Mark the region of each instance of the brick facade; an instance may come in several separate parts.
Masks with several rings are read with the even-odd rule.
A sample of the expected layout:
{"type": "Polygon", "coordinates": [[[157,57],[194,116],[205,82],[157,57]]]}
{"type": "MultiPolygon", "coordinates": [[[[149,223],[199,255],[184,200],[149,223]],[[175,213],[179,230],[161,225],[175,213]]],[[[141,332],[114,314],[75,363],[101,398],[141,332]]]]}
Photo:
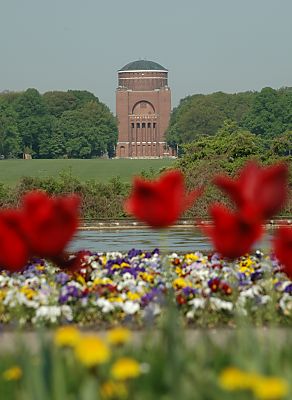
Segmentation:
{"type": "Polygon", "coordinates": [[[116,154],[117,158],[154,158],[175,156],[173,150],[168,147],[165,142],[165,134],[169,121],[171,109],[171,92],[168,86],[168,70],[151,70],[147,69],[127,70],[120,70],[118,73],[118,87],[116,91],[116,111],[119,133],[116,154]]]}

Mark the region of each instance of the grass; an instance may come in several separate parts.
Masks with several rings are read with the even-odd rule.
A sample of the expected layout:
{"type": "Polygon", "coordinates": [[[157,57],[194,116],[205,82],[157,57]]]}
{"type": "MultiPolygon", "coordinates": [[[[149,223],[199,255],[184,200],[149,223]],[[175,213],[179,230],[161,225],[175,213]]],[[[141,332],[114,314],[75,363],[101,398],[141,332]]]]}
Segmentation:
{"type": "Polygon", "coordinates": [[[101,336],[91,331],[88,342],[88,332],[78,330],[71,326],[52,332],[34,334],[34,347],[25,340],[25,336],[18,334],[18,340],[12,339],[13,349],[1,348],[0,367],[0,387],[1,399],[12,400],[184,400],[291,400],[292,346],[290,331],[281,332],[281,340],[277,331],[255,332],[250,326],[240,330],[221,332],[218,340],[218,332],[199,332],[186,340],[186,335],[181,325],[174,319],[175,325],[169,325],[169,316],[164,329],[139,333],[139,340],[128,331],[128,340],[123,340],[119,343],[110,341],[108,333],[101,336]],[[108,355],[104,355],[105,348],[108,355]]]}
{"type": "Polygon", "coordinates": [[[40,177],[57,176],[61,170],[71,170],[73,176],[76,176],[83,180],[94,179],[103,182],[105,182],[114,177],[119,176],[123,182],[130,182],[133,176],[139,174],[143,171],[148,171],[152,169],[157,172],[159,169],[173,165],[174,159],[140,159],[136,160],[126,159],[61,159],[26,160],[4,160],[0,161],[0,182],[10,185],[16,184],[22,176],[40,177]]]}

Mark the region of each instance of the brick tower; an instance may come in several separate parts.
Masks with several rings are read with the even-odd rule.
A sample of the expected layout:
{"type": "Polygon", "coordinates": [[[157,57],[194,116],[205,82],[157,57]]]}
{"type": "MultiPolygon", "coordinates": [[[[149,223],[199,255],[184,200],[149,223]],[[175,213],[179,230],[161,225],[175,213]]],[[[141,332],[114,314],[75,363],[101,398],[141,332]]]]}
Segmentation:
{"type": "Polygon", "coordinates": [[[174,152],[166,145],[165,138],[165,134],[169,121],[171,109],[171,92],[168,86],[168,71],[163,67],[155,62],[144,60],[138,60],[128,64],[118,71],[118,87],[116,91],[116,113],[118,121],[118,128],[119,132],[116,152],[116,156],[122,158],[149,158],[168,157],[175,156],[174,152]]]}

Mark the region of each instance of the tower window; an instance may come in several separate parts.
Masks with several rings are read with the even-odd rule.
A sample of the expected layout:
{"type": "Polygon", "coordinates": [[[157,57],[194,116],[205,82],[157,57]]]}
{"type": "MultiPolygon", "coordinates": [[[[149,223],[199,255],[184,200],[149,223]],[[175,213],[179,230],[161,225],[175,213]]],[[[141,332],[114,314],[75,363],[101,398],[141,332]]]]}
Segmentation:
{"type": "Polygon", "coordinates": [[[156,126],[156,123],[153,123],[153,127],[155,130],[156,126]]]}
{"type": "Polygon", "coordinates": [[[134,128],[134,123],[131,123],[131,128],[134,128]]]}
{"type": "Polygon", "coordinates": [[[140,128],[140,123],[137,123],[137,128],[140,128]]]}
{"type": "Polygon", "coordinates": [[[151,128],[151,123],[148,123],[148,128],[151,128]]]}
{"type": "Polygon", "coordinates": [[[142,124],[142,128],[145,128],[145,125],[147,124],[143,123],[142,124]]]}

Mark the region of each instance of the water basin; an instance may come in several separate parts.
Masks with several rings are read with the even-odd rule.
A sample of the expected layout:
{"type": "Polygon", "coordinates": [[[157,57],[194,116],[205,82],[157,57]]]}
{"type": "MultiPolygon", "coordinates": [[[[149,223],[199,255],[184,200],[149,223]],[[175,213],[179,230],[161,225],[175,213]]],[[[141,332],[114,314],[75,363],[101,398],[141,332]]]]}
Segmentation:
{"type": "MultiPolygon", "coordinates": [[[[140,249],[144,250],[151,251],[157,247],[166,251],[184,252],[203,251],[209,251],[213,248],[211,243],[197,228],[172,228],[162,233],[161,231],[144,228],[128,229],[120,229],[104,229],[84,231],[79,231],[75,236],[69,247],[70,252],[84,249],[97,252],[127,251],[132,248],[140,249]]],[[[270,246],[269,242],[271,238],[271,232],[268,232],[260,242],[256,243],[255,248],[263,249],[267,250],[270,246]]]]}

